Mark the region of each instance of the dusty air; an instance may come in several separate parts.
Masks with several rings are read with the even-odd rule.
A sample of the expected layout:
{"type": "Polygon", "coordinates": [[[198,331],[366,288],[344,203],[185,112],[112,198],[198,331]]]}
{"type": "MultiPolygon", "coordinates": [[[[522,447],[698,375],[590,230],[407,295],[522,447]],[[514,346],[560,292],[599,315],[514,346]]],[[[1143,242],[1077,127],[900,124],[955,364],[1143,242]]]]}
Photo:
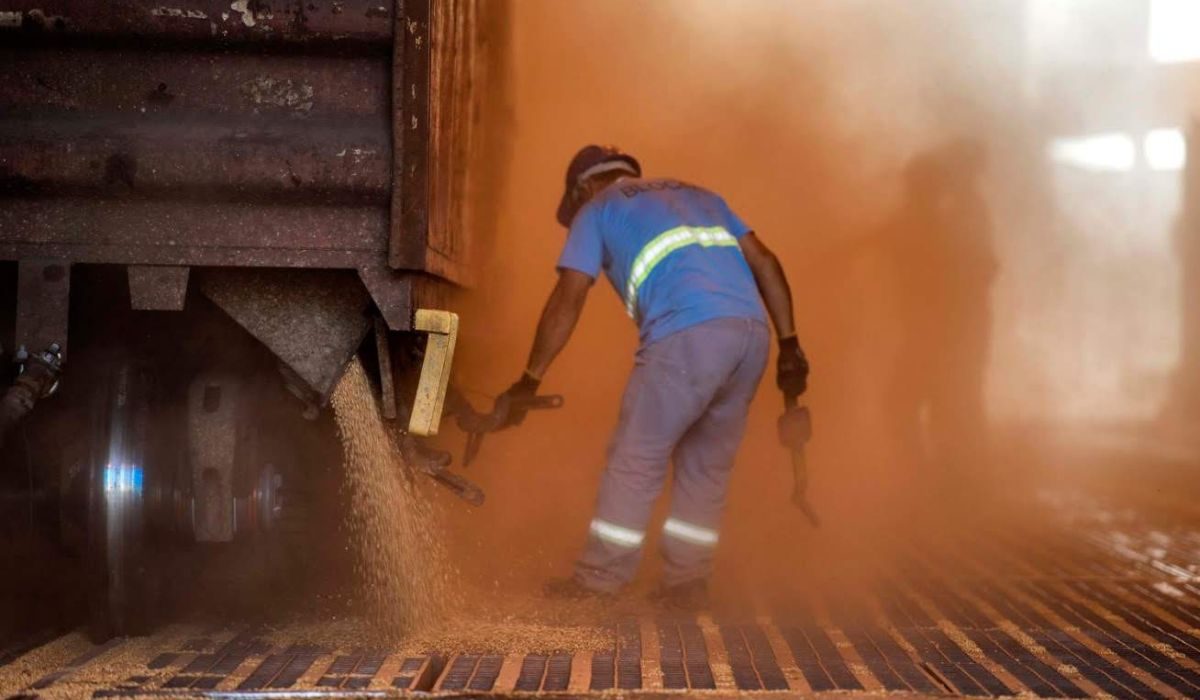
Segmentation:
{"type": "Polygon", "coordinates": [[[624,697],[1200,697],[1200,203],[1200,4],[1192,0],[237,0],[0,0],[0,692],[3,698],[624,697]]]}

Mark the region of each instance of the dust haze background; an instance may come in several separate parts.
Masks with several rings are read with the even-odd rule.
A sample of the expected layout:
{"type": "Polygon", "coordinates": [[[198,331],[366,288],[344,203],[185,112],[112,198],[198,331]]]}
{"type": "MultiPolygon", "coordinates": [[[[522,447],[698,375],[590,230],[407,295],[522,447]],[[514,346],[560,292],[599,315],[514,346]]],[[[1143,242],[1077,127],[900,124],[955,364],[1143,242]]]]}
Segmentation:
{"type": "MultiPolygon", "coordinates": [[[[552,286],[564,232],[552,219],[568,158],[584,143],[613,143],[639,157],[646,173],[690,180],[721,193],[781,259],[793,286],[799,334],[814,367],[808,398],[818,431],[810,451],[811,499],[826,518],[825,530],[814,534],[788,504],[792,473],[773,432],[780,401],[769,372],[753,408],[730,494],[718,563],[718,587],[756,587],[776,578],[857,567],[850,540],[917,519],[931,501],[971,507],[997,471],[1022,474],[1034,468],[1023,459],[1050,434],[1153,419],[1167,394],[1178,351],[1178,273],[1170,258],[1169,230],[1178,196],[1176,174],[1146,181],[1065,180],[1044,157],[1049,138],[1083,128],[1101,98],[1059,88],[1064,43],[1030,18],[1052,10],[1091,27],[1119,31],[1136,0],[1089,3],[921,0],[898,3],[878,1],[733,2],[668,0],[521,0],[503,3],[509,18],[503,99],[490,102],[482,117],[505,143],[504,176],[486,184],[485,196],[498,198],[494,238],[476,249],[479,280],[464,302],[457,380],[481,406],[521,374],[542,303],[552,286]],[[980,449],[948,491],[924,467],[901,458],[889,430],[896,408],[887,394],[904,328],[896,309],[895,269],[920,269],[929,262],[904,246],[875,244],[901,204],[904,168],[913,156],[955,139],[971,139],[988,152],[980,187],[990,218],[998,274],[984,303],[992,306],[985,383],[993,450],[980,449]]],[[[456,517],[456,546],[467,578],[500,591],[526,590],[549,574],[566,574],[584,539],[607,444],[636,345],[636,331],[606,282],[597,283],[570,345],[548,373],[542,390],[566,395],[564,410],[531,415],[520,429],[491,436],[469,474],[489,492],[486,507],[456,517]]]]}

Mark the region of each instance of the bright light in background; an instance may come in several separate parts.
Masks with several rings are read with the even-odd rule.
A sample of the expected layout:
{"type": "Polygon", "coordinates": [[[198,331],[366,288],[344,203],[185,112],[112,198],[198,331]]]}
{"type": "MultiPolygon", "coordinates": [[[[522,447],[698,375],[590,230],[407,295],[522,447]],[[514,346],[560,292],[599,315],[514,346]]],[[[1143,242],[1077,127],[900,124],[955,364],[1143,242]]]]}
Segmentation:
{"type": "Polygon", "coordinates": [[[1143,151],[1147,166],[1152,170],[1159,171],[1177,171],[1182,170],[1186,163],[1186,143],[1184,135],[1179,129],[1156,129],[1146,133],[1143,142],[1143,151]]]}
{"type": "Polygon", "coordinates": [[[143,487],[143,471],[139,466],[124,464],[108,464],[104,471],[104,491],[111,493],[141,492],[143,487]]]}
{"type": "Polygon", "coordinates": [[[1073,138],[1063,138],[1052,140],[1049,149],[1049,156],[1055,162],[1097,172],[1126,172],[1132,170],[1136,162],[1137,148],[1133,140],[1127,133],[1105,133],[1073,138]]]}
{"type": "MultiPolygon", "coordinates": [[[[1054,162],[1092,172],[1127,172],[1133,170],[1137,160],[1137,144],[1131,135],[1117,132],[1055,139],[1048,146],[1049,156],[1054,162]]],[[[1186,163],[1186,140],[1182,131],[1174,128],[1161,128],[1146,132],[1141,141],[1142,154],[1146,165],[1151,171],[1181,171],[1186,163]]]]}
{"type": "Polygon", "coordinates": [[[1150,57],[1155,61],[1161,63],[1173,63],[1200,60],[1200,0],[1151,0],[1148,43],[1150,57]]]}
{"type": "MultiPolygon", "coordinates": [[[[1170,125],[1154,129],[1132,129],[1076,134],[1050,140],[1045,154],[1056,166],[1051,170],[1056,213],[1060,218],[1059,239],[1069,252],[1041,271],[1063,280],[1053,303],[1024,289],[1018,317],[1031,328],[1018,351],[1036,353],[1041,364],[1039,380],[1052,400],[1046,416],[1099,423],[1155,420],[1172,391],[1181,357],[1184,307],[1173,225],[1180,209],[1181,169],[1187,156],[1186,133],[1170,125]]],[[[1002,408],[1017,416],[1026,409],[1019,395],[1003,398],[1013,406],[1002,408]]],[[[1048,283],[1029,276],[1034,288],[1048,283]]]]}

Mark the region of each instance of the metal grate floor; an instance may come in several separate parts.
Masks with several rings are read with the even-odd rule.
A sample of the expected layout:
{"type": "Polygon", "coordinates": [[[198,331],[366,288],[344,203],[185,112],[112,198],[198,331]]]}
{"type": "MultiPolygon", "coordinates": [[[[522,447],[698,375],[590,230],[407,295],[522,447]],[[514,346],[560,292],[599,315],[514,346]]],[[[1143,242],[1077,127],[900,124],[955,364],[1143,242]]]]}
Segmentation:
{"type": "Polygon", "coordinates": [[[1027,530],[1008,528],[962,535],[970,541],[892,547],[887,571],[835,593],[780,602],[760,617],[650,615],[611,621],[611,647],[591,652],[504,653],[500,650],[451,649],[418,655],[314,643],[310,634],[287,642],[288,630],[274,630],[269,637],[254,629],[172,627],[157,636],[81,646],[78,634],[56,639],[0,665],[0,693],[49,693],[95,697],[177,695],[226,697],[299,694],[392,695],[422,691],[446,694],[585,693],[602,690],[649,695],[702,689],[717,695],[762,692],[803,695],[833,691],[870,694],[892,692],[923,696],[994,696],[1162,698],[1200,696],[1200,535],[1185,527],[1165,530],[1103,518],[1027,530]]]}

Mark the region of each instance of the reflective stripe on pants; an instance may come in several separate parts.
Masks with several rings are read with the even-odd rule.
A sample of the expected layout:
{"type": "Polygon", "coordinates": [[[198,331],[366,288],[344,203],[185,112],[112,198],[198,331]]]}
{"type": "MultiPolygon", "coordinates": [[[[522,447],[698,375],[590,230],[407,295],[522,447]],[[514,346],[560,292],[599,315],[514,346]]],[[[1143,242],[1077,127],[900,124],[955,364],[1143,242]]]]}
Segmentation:
{"type": "Polygon", "coordinates": [[[687,328],[639,350],[624,396],[618,425],[610,445],[607,466],[602,477],[591,534],[575,573],[584,584],[596,590],[615,591],[634,577],[640,559],[642,534],[647,530],[653,505],[662,490],[673,455],[675,466],[671,497],[671,514],[664,527],[661,545],[665,562],[664,581],[668,586],[709,575],[718,538],[718,528],[734,457],[744,430],[746,414],[768,359],[769,334],[766,325],[758,320],[732,318],[715,320],[687,328]]]}
{"type": "Polygon", "coordinates": [[[668,518],[663,527],[664,537],[675,538],[692,545],[716,547],[720,536],[716,530],[703,527],[674,518],[668,518]]]}
{"type": "Polygon", "coordinates": [[[636,548],[641,546],[644,536],[644,532],[622,527],[618,525],[597,518],[593,520],[590,526],[590,534],[613,545],[636,548]]]}

